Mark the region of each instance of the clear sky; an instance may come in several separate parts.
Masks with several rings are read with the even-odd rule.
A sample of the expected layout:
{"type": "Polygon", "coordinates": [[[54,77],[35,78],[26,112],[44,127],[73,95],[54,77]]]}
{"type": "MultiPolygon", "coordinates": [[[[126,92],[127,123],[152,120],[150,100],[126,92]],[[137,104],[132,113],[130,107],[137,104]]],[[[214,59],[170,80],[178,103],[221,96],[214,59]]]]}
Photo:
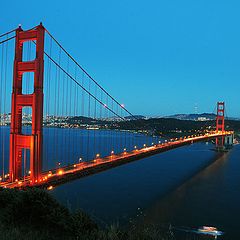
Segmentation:
{"type": "Polygon", "coordinates": [[[240,14],[240,1],[226,0],[122,0],[42,0],[38,1],[13,0],[0,2],[0,33],[3,33],[15,27],[20,23],[24,29],[37,25],[41,20],[45,26],[63,45],[88,71],[93,77],[134,114],[142,114],[152,116],[159,116],[180,113],[194,113],[197,105],[197,112],[212,112],[218,99],[226,102],[228,116],[235,116],[240,117],[240,14]]]}

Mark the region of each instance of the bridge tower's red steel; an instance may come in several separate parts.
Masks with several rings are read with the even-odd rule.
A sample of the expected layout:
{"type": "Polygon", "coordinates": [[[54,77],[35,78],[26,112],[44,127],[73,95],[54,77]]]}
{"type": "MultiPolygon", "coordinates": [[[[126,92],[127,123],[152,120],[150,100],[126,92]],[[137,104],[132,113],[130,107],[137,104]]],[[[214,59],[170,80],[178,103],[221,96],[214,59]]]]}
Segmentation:
{"type": "Polygon", "coordinates": [[[10,144],[10,163],[9,170],[10,180],[13,181],[22,177],[22,161],[23,155],[22,153],[24,149],[30,149],[30,178],[33,183],[38,181],[40,179],[42,168],[42,133],[43,111],[43,82],[44,60],[44,37],[45,29],[41,24],[32,30],[23,31],[20,26],[16,31],[15,50],[15,55],[13,77],[12,104],[11,117],[10,144]],[[31,135],[24,135],[22,132],[22,107],[32,107],[32,130],[31,135]],[[32,61],[23,61],[23,43],[29,41],[35,41],[36,45],[36,58],[32,61]],[[27,72],[34,72],[34,90],[32,94],[22,94],[23,74],[27,72]]]}
{"type": "MultiPolygon", "coordinates": [[[[224,120],[225,112],[225,106],[224,102],[217,102],[217,108],[216,125],[216,130],[217,132],[219,131],[223,131],[221,132],[225,131],[225,118],[224,120]]],[[[224,137],[219,137],[221,138],[216,138],[216,146],[218,147],[222,147],[224,144],[224,137]]]]}

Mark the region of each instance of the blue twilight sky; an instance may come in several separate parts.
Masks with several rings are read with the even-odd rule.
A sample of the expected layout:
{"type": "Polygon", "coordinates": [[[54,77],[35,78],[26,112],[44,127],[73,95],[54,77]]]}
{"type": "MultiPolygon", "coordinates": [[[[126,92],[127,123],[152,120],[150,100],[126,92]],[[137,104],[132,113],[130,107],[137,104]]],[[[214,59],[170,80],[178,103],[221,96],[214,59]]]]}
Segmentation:
{"type": "Polygon", "coordinates": [[[228,116],[240,116],[240,24],[240,1],[234,0],[129,0],[84,0],[44,0],[38,1],[13,0],[0,2],[0,32],[3,33],[15,27],[20,23],[26,29],[36,25],[41,21],[63,45],[88,71],[91,75],[134,114],[143,114],[153,116],[159,116],[180,113],[194,113],[196,108],[198,112],[212,112],[217,101],[222,100],[226,101],[228,116]]]}

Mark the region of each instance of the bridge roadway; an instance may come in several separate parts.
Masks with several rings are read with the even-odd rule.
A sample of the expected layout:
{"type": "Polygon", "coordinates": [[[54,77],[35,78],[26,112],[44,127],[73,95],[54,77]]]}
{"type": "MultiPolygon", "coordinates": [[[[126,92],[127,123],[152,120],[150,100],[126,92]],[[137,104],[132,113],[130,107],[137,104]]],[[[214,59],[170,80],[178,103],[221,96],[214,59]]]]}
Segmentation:
{"type": "Polygon", "coordinates": [[[136,149],[130,152],[124,152],[120,154],[113,155],[102,158],[98,158],[88,162],[83,162],[52,170],[42,173],[42,177],[39,181],[34,183],[31,181],[29,176],[27,176],[23,179],[17,180],[14,182],[1,182],[0,186],[6,188],[13,188],[15,187],[20,188],[28,186],[33,186],[46,188],[50,190],[55,186],[65,183],[72,180],[86,176],[109,169],[126,163],[147,157],[153,155],[176,148],[187,145],[197,142],[209,140],[214,139],[217,137],[228,136],[233,135],[233,131],[225,131],[223,132],[213,132],[207,133],[203,135],[194,135],[166,142],[158,144],[148,147],[144,147],[140,149],[136,149]]]}

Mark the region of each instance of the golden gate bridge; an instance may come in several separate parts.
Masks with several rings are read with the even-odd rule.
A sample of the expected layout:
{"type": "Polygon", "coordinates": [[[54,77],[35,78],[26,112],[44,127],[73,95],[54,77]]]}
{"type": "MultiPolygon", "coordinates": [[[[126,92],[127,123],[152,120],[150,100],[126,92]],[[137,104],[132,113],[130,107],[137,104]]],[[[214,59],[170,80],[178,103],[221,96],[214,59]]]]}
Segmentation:
{"type": "Polygon", "coordinates": [[[225,144],[232,144],[233,138],[233,131],[225,131],[224,117],[225,109],[224,102],[217,102],[216,125],[216,130],[184,137],[171,139],[161,135],[157,136],[152,132],[145,131],[138,125],[134,123],[139,121],[128,109],[105,90],[65,49],[42,24],[24,31],[21,26],[0,36],[0,150],[2,168],[0,186],[9,188],[31,186],[51,187],[74,179],[88,175],[155,154],[175,148],[201,141],[216,139],[216,149],[223,150],[225,144]],[[126,121],[132,125],[132,131],[119,131],[119,123],[126,121]],[[125,120],[128,115],[131,120],[125,120]]]}

